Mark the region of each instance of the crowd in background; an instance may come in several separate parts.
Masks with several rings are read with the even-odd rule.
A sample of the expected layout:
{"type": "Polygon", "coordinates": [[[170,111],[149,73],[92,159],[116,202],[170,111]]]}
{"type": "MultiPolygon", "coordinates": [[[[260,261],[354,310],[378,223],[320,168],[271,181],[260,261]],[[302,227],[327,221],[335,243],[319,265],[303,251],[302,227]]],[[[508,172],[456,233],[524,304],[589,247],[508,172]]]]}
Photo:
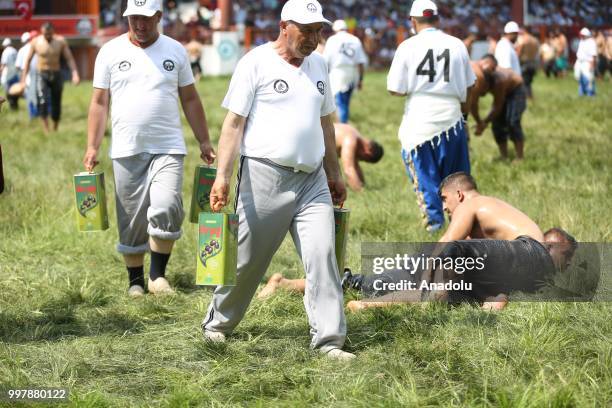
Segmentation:
{"type": "MultiPolygon", "coordinates": [[[[409,15],[411,1],[399,0],[325,0],[325,14],[329,20],[344,19],[350,31],[362,40],[370,62],[370,68],[388,67],[399,41],[408,37],[410,28],[409,15]]],[[[560,66],[556,63],[560,56],[568,57],[571,51],[575,51],[576,45],[562,40],[573,28],[585,26],[596,28],[608,25],[612,17],[612,3],[595,0],[529,0],[528,5],[528,21],[531,26],[546,25],[548,38],[541,44],[543,48],[541,53],[543,66],[550,75],[560,75],[567,69],[562,62],[560,66]]],[[[472,41],[490,41],[493,47],[505,22],[511,20],[511,2],[504,0],[454,0],[438,4],[442,29],[460,38],[470,37],[472,41]]],[[[194,39],[203,44],[211,43],[213,31],[220,27],[220,13],[217,0],[164,0],[163,32],[185,44],[194,39]]],[[[275,38],[278,32],[278,17],[285,0],[234,0],[232,24],[242,35],[249,30],[252,34],[249,40],[250,46],[257,46],[275,38]]],[[[120,16],[126,0],[100,0],[100,24],[102,28],[120,26],[127,31],[127,22],[120,16]]],[[[609,43],[606,31],[597,30],[600,44],[609,43]]],[[[332,34],[331,28],[326,27],[323,33],[325,38],[332,34]]],[[[603,45],[601,55],[608,55],[603,45]]],[[[540,38],[540,33],[535,32],[536,37],[540,38]]]]}
{"type": "MultiPolygon", "coordinates": [[[[330,20],[345,19],[350,31],[361,38],[374,65],[385,65],[391,60],[399,39],[407,36],[410,28],[409,17],[410,1],[398,0],[325,0],[325,14],[330,20]]],[[[483,40],[497,38],[504,23],[512,19],[510,2],[506,0],[451,0],[439,5],[442,29],[463,39],[471,34],[483,40]]],[[[570,26],[586,26],[597,28],[610,23],[612,15],[612,3],[596,0],[529,0],[528,5],[529,24],[561,28],[565,30],[570,26]]],[[[219,28],[220,18],[217,0],[164,0],[164,16],[163,25],[165,33],[185,43],[194,37],[204,44],[209,43],[212,37],[212,31],[219,28]]],[[[250,28],[254,34],[250,45],[259,45],[275,37],[277,33],[278,17],[285,0],[233,0],[233,23],[241,33],[250,28]]],[[[125,25],[120,13],[124,0],[101,0],[100,24],[103,28],[116,25],[125,25]]],[[[327,30],[323,36],[331,36],[331,30],[327,30]]]]}
{"type": "Polygon", "coordinates": [[[612,3],[607,1],[595,0],[529,0],[528,5],[528,12],[530,20],[530,24],[564,26],[570,26],[574,25],[596,27],[603,26],[610,23],[612,16],[612,3]]]}
{"type": "MultiPolygon", "coordinates": [[[[392,58],[398,42],[398,38],[407,38],[410,27],[409,11],[411,2],[393,0],[334,0],[325,3],[326,16],[331,20],[342,19],[346,21],[349,31],[361,38],[373,66],[383,66],[388,64],[392,58]]],[[[447,31],[459,36],[467,35],[467,29],[487,35],[496,34],[501,23],[510,19],[510,7],[505,0],[457,0],[451,4],[441,4],[439,9],[443,28],[447,31]]],[[[275,37],[277,30],[277,22],[283,2],[278,0],[270,0],[259,2],[251,2],[244,0],[236,0],[234,4],[234,17],[237,27],[251,27],[255,29],[254,45],[258,45],[275,37]]],[[[323,36],[332,35],[329,29],[323,36]]]]}

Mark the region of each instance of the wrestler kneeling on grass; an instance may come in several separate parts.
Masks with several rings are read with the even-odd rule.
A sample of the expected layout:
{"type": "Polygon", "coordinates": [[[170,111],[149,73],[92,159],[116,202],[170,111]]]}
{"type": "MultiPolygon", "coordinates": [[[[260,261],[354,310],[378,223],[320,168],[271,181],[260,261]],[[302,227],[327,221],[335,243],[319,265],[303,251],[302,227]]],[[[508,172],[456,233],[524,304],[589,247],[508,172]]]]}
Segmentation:
{"type": "MultiPolygon", "coordinates": [[[[480,195],[473,177],[461,172],[450,175],[441,183],[440,192],[444,207],[451,221],[433,256],[444,259],[472,258],[484,260],[481,268],[449,270],[422,269],[418,270],[394,270],[371,276],[353,275],[347,270],[342,281],[344,289],[351,288],[358,290],[367,300],[355,300],[348,303],[348,308],[353,311],[365,308],[434,300],[456,303],[466,301],[479,303],[484,309],[503,309],[508,302],[508,294],[515,291],[535,292],[542,288],[555,272],[565,269],[569,265],[577,245],[575,239],[560,228],[553,228],[543,234],[539,227],[526,215],[509,204],[496,198],[480,195]],[[457,290],[431,290],[431,283],[443,284],[454,280],[455,283],[462,281],[471,287],[457,290]],[[423,282],[429,285],[426,289],[420,288],[423,282]],[[403,290],[411,282],[411,290],[403,290]]],[[[265,299],[279,288],[303,293],[304,283],[301,279],[286,279],[280,274],[274,274],[258,296],[265,299]]]]}

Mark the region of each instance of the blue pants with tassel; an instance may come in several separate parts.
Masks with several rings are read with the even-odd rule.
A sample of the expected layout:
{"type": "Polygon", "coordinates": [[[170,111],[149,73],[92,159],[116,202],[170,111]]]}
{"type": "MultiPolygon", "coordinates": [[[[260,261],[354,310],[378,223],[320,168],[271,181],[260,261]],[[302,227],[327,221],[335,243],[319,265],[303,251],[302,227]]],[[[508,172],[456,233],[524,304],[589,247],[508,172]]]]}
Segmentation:
{"type": "Polygon", "coordinates": [[[454,126],[432,139],[409,151],[402,149],[402,158],[408,174],[412,182],[417,198],[417,202],[427,223],[427,230],[431,232],[441,229],[444,224],[444,216],[442,202],[438,192],[439,185],[446,176],[459,171],[470,173],[470,165],[467,138],[466,125],[461,121],[454,126]]]}

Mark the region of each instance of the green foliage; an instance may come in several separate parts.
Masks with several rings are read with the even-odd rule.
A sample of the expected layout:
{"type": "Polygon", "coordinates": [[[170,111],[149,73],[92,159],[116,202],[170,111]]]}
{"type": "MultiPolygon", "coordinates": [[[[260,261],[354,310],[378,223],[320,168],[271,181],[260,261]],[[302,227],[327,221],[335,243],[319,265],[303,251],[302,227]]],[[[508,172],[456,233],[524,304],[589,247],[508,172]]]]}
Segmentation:
{"type": "MultiPolygon", "coordinates": [[[[244,321],[228,344],[212,345],[202,343],[199,326],[211,296],[210,290],[195,287],[196,228],[188,222],[169,264],[169,279],[178,289],[176,296],[133,300],[126,298],[127,280],[124,266],[114,247],[117,239],[111,166],[107,154],[109,138],[104,141],[100,168],[106,171],[111,229],[102,233],[76,233],[71,176],[82,169],[81,161],[85,146],[89,84],[65,89],[64,118],[59,133],[44,137],[37,123],[29,124],[25,112],[1,112],[0,126],[7,190],[0,197],[0,387],[70,387],[72,406],[98,407],[125,406],[346,406],[369,407],[418,406],[548,407],[607,406],[612,405],[612,363],[610,303],[513,303],[502,313],[489,313],[467,306],[449,310],[440,305],[423,308],[408,306],[349,315],[347,349],[359,355],[351,364],[330,362],[308,349],[309,333],[301,297],[282,293],[265,302],[254,300],[244,321]]],[[[490,131],[470,142],[473,172],[483,192],[505,199],[531,216],[544,229],[560,225],[582,241],[611,241],[612,235],[611,213],[612,89],[609,83],[599,83],[597,99],[579,99],[573,80],[547,80],[540,76],[535,82],[536,102],[525,115],[526,160],[519,164],[496,161],[497,151],[490,131]]],[[[368,186],[363,194],[350,194],[345,207],[352,209],[347,264],[358,270],[361,241],[425,241],[438,239],[425,232],[401,159],[396,135],[403,109],[403,100],[386,95],[384,73],[369,73],[363,91],[353,98],[352,121],[365,135],[381,141],[387,154],[378,165],[363,164],[368,186]]],[[[207,111],[212,138],[216,144],[225,112],[219,107],[229,79],[206,79],[198,86],[207,111]]],[[[303,272],[291,241],[285,241],[267,273],[281,272],[293,278],[303,272]]],[[[200,157],[196,144],[185,125],[189,151],[184,188],[185,206],[189,205],[191,174],[200,157]]],[[[482,110],[491,104],[486,98],[482,110]]]]}

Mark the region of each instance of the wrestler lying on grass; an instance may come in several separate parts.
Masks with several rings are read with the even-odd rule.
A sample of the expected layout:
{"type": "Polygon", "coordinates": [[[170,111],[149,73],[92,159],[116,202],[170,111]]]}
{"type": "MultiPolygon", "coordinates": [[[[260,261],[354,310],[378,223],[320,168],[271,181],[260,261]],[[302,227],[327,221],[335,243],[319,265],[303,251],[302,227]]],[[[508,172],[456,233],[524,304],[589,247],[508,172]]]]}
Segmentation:
{"type": "MultiPolygon", "coordinates": [[[[353,275],[346,269],[342,282],[344,289],[352,288],[359,291],[368,300],[354,300],[348,303],[348,308],[353,311],[366,308],[435,300],[451,302],[476,302],[486,309],[501,309],[507,305],[509,293],[516,291],[531,293],[540,290],[557,271],[562,271],[569,265],[577,246],[576,240],[560,228],[553,228],[543,234],[539,227],[525,214],[502,200],[479,194],[474,178],[464,173],[454,173],[442,181],[439,191],[446,211],[450,219],[449,227],[429,257],[443,259],[473,259],[472,268],[468,270],[464,267],[449,270],[440,266],[414,269],[397,269],[369,276],[353,275]],[[445,290],[444,283],[454,282],[457,290],[445,290]]],[[[286,279],[280,274],[274,274],[259,295],[260,299],[269,296],[279,288],[304,293],[304,279],[286,279]]]]}

